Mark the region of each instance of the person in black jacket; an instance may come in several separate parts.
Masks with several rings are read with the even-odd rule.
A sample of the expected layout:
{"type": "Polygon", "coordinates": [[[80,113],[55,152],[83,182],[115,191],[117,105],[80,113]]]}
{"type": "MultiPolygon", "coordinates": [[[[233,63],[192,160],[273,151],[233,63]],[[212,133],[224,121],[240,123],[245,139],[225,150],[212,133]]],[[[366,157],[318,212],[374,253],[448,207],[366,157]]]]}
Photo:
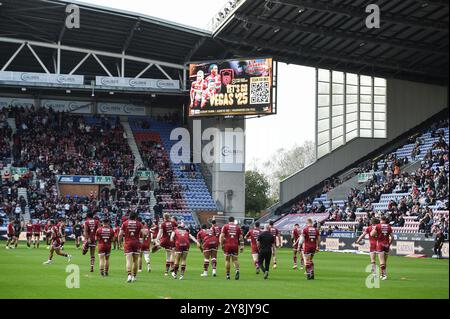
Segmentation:
{"type": "Polygon", "coordinates": [[[264,279],[267,279],[269,274],[270,264],[272,255],[272,251],[275,245],[275,237],[271,233],[269,224],[267,224],[264,229],[265,230],[259,234],[257,241],[259,252],[259,258],[258,262],[261,268],[264,273],[264,279]]]}

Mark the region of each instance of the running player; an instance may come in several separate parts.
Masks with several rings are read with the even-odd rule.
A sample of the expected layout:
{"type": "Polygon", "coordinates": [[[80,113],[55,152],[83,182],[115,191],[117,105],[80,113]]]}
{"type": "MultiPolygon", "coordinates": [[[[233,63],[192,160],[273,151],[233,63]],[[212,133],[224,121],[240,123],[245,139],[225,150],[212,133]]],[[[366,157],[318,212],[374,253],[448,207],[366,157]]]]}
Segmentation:
{"type": "Polygon", "coordinates": [[[66,241],[65,234],[66,236],[66,224],[65,219],[61,218],[59,223],[58,226],[60,228],[61,238],[61,250],[64,250],[64,245],[66,241]]]}
{"type": "Polygon", "coordinates": [[[184,223],[180,223],[180,224],[171,234],[170,240],[174,243],[175,249],[175,254],[174,265],[172,275],[174,279],[177,279],[177,275],[180,264],[181,264],[181,270],[179,280],[183,280],[186,268],[186,261],[190,246],[189,238],[199,246],[200,244],[195,237],[190,234],[188,229],[186,229],[184,223]]]}
{"type": "Polygon", "coordinates": [[[208,270],[211,258],[212,274],[214,278],[216,275],[216,267],[217,261],[216,263],[218,245],[219,241],[218,238],[214,232],[213,227],[209,228],[209,230],[206,224],[202,225],[202,229],[198,232],[197,236],[197,240],[200,244],[198,246],[202,252],[204,256],[204,270],[201,276],[205,278],[208,274],[208,270]]]}
{"type": "Polygon", "coordinates": [[[30,248],[31,248],[31,244],[33,232],[33,224],[31,220],[28,220],[28,221],[25,226],[26,231],[26,235],[27,247],[30,248]]]}
{"type": "Polygon", "coordinates": [[[376,226],[379,222],[377,218],[373,218],[370,220],[370,224],[364,231],[356,241],[356,244],[360,244],[360,243],[368,234],[369,238],[369,242],[370,246],[369,253],[370,251],[370,257],[372,268],[372,272],[375,276],[377,273],[376,259],[377,247],[377,238],[372,236],[371,233],[372,231],[376,226]]]}
{"type": "Polygon", "coordinates": [[[14,245],[17,240],[17,239],[15,236],[14,223],[14,219],[12,218],[8,224],[7,227],[7,238],[6,249],[11,249],[15,247],[13,246],[11,247],[10,245],[14,245]]]}
{"type": "Polygon", "coordinates": [[[244,238],[251,242],[251,252],[253,260],[254,265],[256,270],[256,274],[260,274],[259,256],[259,252],[258,243],[257,241],[260,233],[261,233],[260,227],[260,223],[255,221],[254,228],[249,230],[244,238]]]}
{"type": "Polygon", "coordinates": [[[313,260],[315,253],[319,252],[320,242],[320,235],[318,229],[314,227],[312,219],[308,218],[306,223],[306,227],[302,231],[299,244],[303,249],[303,253],[304,261],[306,268],[306,277],[309,281],[314,279],[314,264],[313,260]]]}
{"type": "Polygon", "coordinates": [[[97,228],[96,235],[96,240],[98,244],[99,265],[100,271],[101,276],[108,276],[109,272],[109,259],[111,251],[111,243],[114,237],[114,231],[110,226],[110,222],[108,218],[103,219],[102,227],[97,228]]]}
{"type": "Polygon", "coordinates": [[[282,241],[281,236],[278,229],[274,227],[274,221],[272,220],[269,221],[270,230],[271,234],[275,237],[275,244],[273,247],[272,257],[273,259],[273,268],[276,269],[277,267],[277,258],[276,251],[277,253],[277,248],[282,246],[281,245],[282,241]]]}
{"type": "Polygon", "coordinates": [[[119,234],[119,242],[124,238],[124,250],[126,258],[126,267],[128,276],[127,281],[128,283],[135,282],[137,274],[138,266],[138,257],[140,253],[140,243],[139,239],[141,236],[142,229],[142,225],[137,219],[137,213],[131,212],[128,220],[124,221],[121,227],[119,234]]]}
{"type": "Polygon", "coordinates": [[[40,220],[38,219],[34,221],[33,228],[33,244],[34,248],[39,248],[40,242],[40,237],[42,229],[42,225],[40,220]]]}
{"type": "Polygon", "coordinates": [[[233,215],[229,217],[229,223],[223,226],[220,237],[220,243],[224,252],[226,262],[225,263],[226,273],[226,277],[228,281],[230,279],[230,275],[231,261],[233,262],[235,269],[235,280],[239,280],[240,275],[239,272],[238,254],[244,250],[244,241],[243,237],[242,232],[239,226],[235,224],[233,215]],[[240,243],[240,249],[238,248],[240,243]]]}
{"type": "Polygon", "coordinates": [[[150,254],[150,251],[151,243],[153,239],[153,235],[146,223],[145,220],[143,223],[142,221],[143,227],[140,240],[141,242],[141,249],[138,261],[139,267],[138,272],[142,272],[142,257],[144,257],[147,267],[147,272],[151,272],[150,257],[149,252],[150,254]]]}
{"type": "Polygon", "coordinates": [[[48,220],[45,225],[44,228],[47,249],[50,249],[51,239],[51,231],[50,220],[48,220]]]}
{"type": "Polygon", "coordinates": [[[392,229],[391,225],[389,225],[387,216],[382,216],[380,223],[375,226],[372,230],[370,235],[377,238],[377,252],[379,260],[381,271],[381,279],[386,281],[387,277],[387,261],[389,254],[390,248],[393,238],[392,233],[392,229]]]}
{"type": "Polygon", "coordinates": [[[297,254],[299,255],[300,259],[300,269],[303,269],[304,263],[302,251],[302,247],[299,246],[299,243],[301,232],[300,226],[297,222],[294,226],[291,237],[293,244],[293,260],[294,264],[293,269],[297,269],[298,268],[297,261],[297,254]]]}
{"type": "Polygon", "coordinates": [[[82,240],[83,227],[81,223],[77,220],[75,223],[75,225],[73,227],[73,232],[75,237],[75,241],[76,247],[78,250],[81,244],[82,240]]]}
{"type": "Polygon", "coordinates": [[[173,269],[174,259],[174,243],[170,240],[172,232],[177,226],[176,222],[170,220],[170,216],[167,212],[163,216],[163,221],[160,226],[156,241],[157,245],[165,249],[166,253],[166,267],[165,276],[169,275],[169,270],[173,269]]]}
{"type": "Polygon", "coordinates": [[[87,212],[87,218],[84,224],[84,236],[85,242],[83,246],[83,250],[82,252],[84,256],[90,250],[90,272],[94,272],[95,257],[96,241],[95,236],[97,230],[99,226],[99,220],[92,218],[94,217],[92,212],[87,212]]]}
{"type": "Polygon", "coordinates": [[[49,257],[47,261],[43,263],[45,265],[52,264],[53,253],[56,252],[56,254],[67,258],[69,263],[70,261],[72,256],[61,251],[61,241],[62,235],[60,231],[60,228],[54,224],[53,220],[49,220],[49,225],[51,236],[51,249],[50,247],[49,257]]]}

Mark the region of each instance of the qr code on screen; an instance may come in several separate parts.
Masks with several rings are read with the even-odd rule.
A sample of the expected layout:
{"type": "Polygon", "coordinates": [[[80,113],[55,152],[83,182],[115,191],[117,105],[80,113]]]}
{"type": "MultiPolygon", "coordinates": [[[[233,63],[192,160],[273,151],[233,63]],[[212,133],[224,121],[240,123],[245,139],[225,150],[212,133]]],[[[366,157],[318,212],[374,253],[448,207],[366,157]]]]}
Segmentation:
{"type": "Polygon", "coordinates": [[[257,78],[251,78],[250,81],[250,104],[269,104],[270,102],[270,78],[268,77],[261,77],[257,78]]]}

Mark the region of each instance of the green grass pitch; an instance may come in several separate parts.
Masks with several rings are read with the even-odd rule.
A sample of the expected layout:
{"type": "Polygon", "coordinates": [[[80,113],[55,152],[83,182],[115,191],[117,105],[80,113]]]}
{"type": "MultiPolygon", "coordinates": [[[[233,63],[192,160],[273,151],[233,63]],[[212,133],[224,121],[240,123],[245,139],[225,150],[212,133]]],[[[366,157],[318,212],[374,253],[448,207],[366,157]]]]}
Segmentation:
{"type": "Polygon", "coordinates": [[[95,273],[89,273],[89,255],[82,256],[81,250],[76,250],[72,244],[67,244],[65,251],[74,256],[71,264],[80,265],[80,288],[70,289],[66,287],[66,269],[67,263],[66,259],[55,255],[53,264],[48,266],[41,265],[47,259],[48,251],[44,245],[37,249],[27,249],[24,243],[20,243],[18,249],[6,250],[2,240],[0,251],[0,299],[31,298],[45,299],[54,298],[99,298],[103,299],[122,298],[156,299],[161,298],[194,299],[198,298],[277,299],[338,298],[354,299],[391,298],[449,298],[449,260],[417,259],[390,256],[388,269],[389,279],[380,283],[380,288],[368,289],[365,284],[368,273],[364,272],[369,262],[369,256],[362,255],[320,252],[315,258],[316,277],[315,281],[307,281],[302,271],[292,270],[292,252],[288,249],[281,249],[278,254],[278,269],[271,270],[269,279],[265,281],[261,275],[256,275],[252,265],[249,247],[240,255],[241,277],[239,281],[225,279],[223,254],[219,253],[218,260],[218,277],[201,278],[203,259],[201,253],[193,246],[189,255],[185,280],[181,281],[163,275],[165,253],[161,251],[151,255],[152,265],[152,273],[143,272],[138,274],[137,283],[126,284],[125,257],[121,251],[113,251],[110,262],[110,277],[102,278],[99,274],[97,257],[95,273]]]}

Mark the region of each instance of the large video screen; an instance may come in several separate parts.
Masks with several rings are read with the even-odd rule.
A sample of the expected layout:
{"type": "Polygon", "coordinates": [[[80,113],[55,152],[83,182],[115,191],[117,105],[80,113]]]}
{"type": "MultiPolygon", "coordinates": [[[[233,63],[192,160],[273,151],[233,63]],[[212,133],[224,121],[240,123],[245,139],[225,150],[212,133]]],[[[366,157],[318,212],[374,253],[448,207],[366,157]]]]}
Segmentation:
{"type": "Polygon", "coordinates": [[[191,86],[190,91],[190,101],[189,116],[244,115],[273,114],[273,61],[270,57],[264,59],[251,59],[231,60],[190,64],[190,68],[189,73],[191,86]]]}

